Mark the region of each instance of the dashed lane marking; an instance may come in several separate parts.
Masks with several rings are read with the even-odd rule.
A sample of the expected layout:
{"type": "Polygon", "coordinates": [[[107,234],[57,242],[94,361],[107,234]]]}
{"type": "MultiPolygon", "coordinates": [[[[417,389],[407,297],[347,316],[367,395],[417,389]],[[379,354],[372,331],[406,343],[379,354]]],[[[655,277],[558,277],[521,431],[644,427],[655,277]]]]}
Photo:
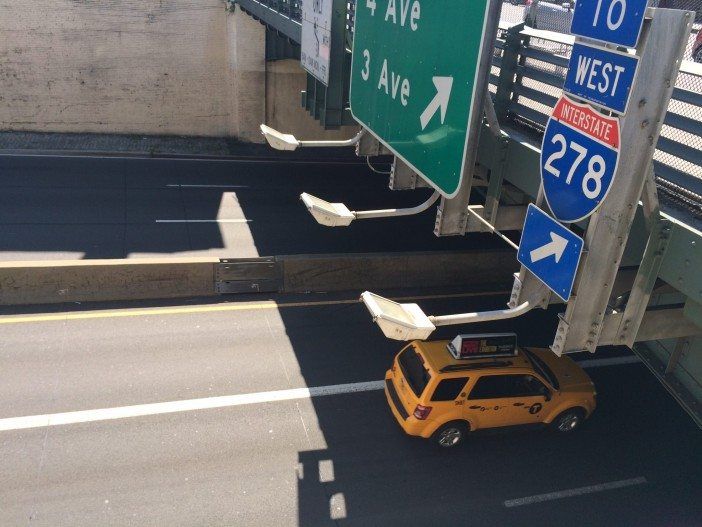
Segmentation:
{"type": "Polygon", "coordinates": [[[621,365],[637,363],[641,362],[641,359],[635,355],[630,355],[626,356],[598,359],[591,359],[578,361],[579,365],[584,368],[594,368],[599,367],[621,365]]]}
{"type": "Polygon", "coordinates": [[[185,219],[156,219],[155,223],[171,224],[176,223],[215,223],[219,224],[228,223],[234,223],[238,224],[251,223],[254,221],[253,220],[245,219],[193,219],[189,220],[185,219]]]}
{"type": "Polygon", "coordinates": [[[571,489],[536,495],[527,497],[504,501],[504,506],[508,508],[523,506],[532,504],[578,496],[623,488],[633,486],[645,484],[647,481],[645,477],[633,478],[571,489]]]}
{"type": "MultiPolygon", "coordinates": [[[[135,405],[58,413],[6,418],[0,419],[0,431],[6,431],[109,420],[211,409],[302,399],[363,392],[378,391],[384,388],[384,380],[342,384],[306,388],[302,388],[241,394],[135,405]]],[[[582,361],[582,365],[587,368],[629,363],[632,361],[613,363],[608,359],[582,361]]],[[[521,500],[536,499],[539,497],[529,497],[521,500]]]]}
{"type": "Polygon", "coordinates": [[[88,410],[0,419],[0,431],[5,431],[108,420],[199,410],[220,408],[272,402],[296,400],[335,395],[379,390],[383,388],[384,381],[367,382],[307,388],[302,388],[214,397],[156,403],[88,410]]]}

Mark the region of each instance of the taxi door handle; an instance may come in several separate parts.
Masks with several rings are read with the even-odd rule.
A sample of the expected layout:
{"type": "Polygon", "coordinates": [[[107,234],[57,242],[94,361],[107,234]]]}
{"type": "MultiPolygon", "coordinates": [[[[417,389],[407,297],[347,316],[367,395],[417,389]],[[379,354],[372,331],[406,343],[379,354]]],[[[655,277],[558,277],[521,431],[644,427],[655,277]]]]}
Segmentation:
{"type": "Polygon", "coordinates": [[[518,406],[516,407],[523,406],[524,406],[524,403],[518,402],[519,403],[514,403],[513,406],[518,406]]]}

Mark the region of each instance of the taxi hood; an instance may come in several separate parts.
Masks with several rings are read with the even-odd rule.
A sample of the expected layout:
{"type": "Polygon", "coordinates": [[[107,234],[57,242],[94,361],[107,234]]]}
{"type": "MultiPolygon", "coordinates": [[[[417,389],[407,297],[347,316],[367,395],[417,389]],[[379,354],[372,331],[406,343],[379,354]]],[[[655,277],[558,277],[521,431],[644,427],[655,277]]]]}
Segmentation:
{"type": "Polygon", "coordinates": [[[542,360],[555,375],[558,380],[561,390],[570,390],[582,388],[591,388],[593,384],[590,378],[584,370],[575,362],[567,356],[558,357],[550,349],[536,348],[528,348],[528,350],[542,360]]]}

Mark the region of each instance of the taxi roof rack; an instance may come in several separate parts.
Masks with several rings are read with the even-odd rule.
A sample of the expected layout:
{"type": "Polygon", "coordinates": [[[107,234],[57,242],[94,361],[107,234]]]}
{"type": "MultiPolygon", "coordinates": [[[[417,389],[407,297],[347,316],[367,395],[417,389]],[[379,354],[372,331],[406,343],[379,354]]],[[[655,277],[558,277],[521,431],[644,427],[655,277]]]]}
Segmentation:
{"type": "Polygon", "coordinates": [[[441,374],[442,373],[467,370],[482,369],[498,367],[506,367],[514,365],[512,361],[489,361],[491,362],[471,363],[450,364],[443,367],[439,370],[441,374]]]}

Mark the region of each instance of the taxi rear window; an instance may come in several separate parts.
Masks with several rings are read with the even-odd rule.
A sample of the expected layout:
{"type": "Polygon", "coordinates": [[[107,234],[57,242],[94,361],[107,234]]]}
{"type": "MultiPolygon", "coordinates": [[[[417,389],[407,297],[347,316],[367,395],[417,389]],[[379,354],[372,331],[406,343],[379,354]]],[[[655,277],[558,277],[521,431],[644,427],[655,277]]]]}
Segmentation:
{"type": "Polygon", "coordinates": [[[431,375],[424,366],[424,362],[420,355],[416,351],[413,345],[399,354],[398,362],[403,375],[411,389],[417,397],[420,397],[431,380],[431,375]]]}

